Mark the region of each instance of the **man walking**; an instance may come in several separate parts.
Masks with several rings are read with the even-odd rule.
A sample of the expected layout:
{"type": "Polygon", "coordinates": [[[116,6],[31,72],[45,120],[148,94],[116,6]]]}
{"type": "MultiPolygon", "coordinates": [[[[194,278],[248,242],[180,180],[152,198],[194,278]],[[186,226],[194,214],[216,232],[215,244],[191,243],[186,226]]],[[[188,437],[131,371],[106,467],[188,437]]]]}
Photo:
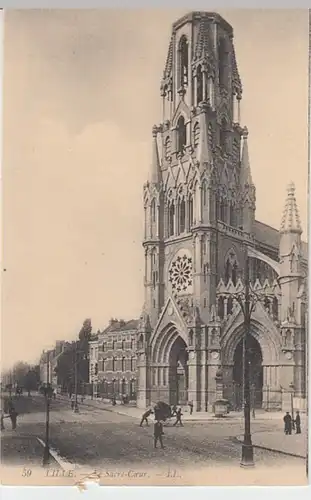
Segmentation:
{"type": "Polygon", "coordinates": [[[291,435],[292,433],[292,419],[289,413],[290,412],[286,412],[286,414],[283,419],[284,423],[284,429],[285,435],[291,435]]]}
{"type": "Polygon", "coordinates": [[[299,411],[297,411],[296,414],[295,425],[296,423],[296,434],[301,434],[301,421],[299,411]]]}
{"type": "Polygon", "coordinates": [[[157,448],[157,443],[159,440],[162,449],[164,449],[162,436],[164,435],[163,429],[163,425],[161,421],[156,421],[154,425],[154,448],[157,448]]]}
{"type": "Polygon", "coordinates": [[[190,415],[194,414],[193,413],[193,408],[194,404],[193,406],[193,401],[189,401],[188,405],[190,410],[190,415]]]}
{"type": "Polygon", "coordinates": [[[11,420],[12,426],[12,430],[14,430],[16,429],[17,419],[17,413],[14,406],[12,404],[9,410],[9,416],[11,420]]]}
{"type": "Polygon", "coordinates": [[[181,416],[183,415],[181,409],[182,408],[179,408],[176,413],[176,420],[174,424],[172,425],[175,426],[176,426],[178,422],[181,425],[179,426],[183,426],[183,424],[181,420],[181,416]]]}
{"type": "Polygon", "coordinates": [[[150,409],[146,411],[142,416],[141,422],[140,423],[140,427],[142,427],[144,421],[145,422],[146,422],[147,427],[149,425],[148,421],[148,417],[152,414],[153,414],[153,413],[152,409],[150,409]]]}

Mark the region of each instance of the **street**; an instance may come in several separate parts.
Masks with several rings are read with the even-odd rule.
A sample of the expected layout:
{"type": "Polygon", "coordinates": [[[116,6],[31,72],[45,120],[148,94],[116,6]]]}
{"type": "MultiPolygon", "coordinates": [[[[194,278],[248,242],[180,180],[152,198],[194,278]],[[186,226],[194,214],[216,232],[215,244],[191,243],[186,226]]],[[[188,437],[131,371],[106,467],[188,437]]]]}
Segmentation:
{"type": "MultiPolygon", "coordinates": [[[[139,427],[139,420],[99,408],[93,408],[88,405],[80,405],[80,413],[71,412],[69,400],[57,398],[51,401],[50,436],[50,445],[60,457],[80,467],[101,468],[135,468],[173,467],[179,470],[188,468],[228,466],[239,467],[242,446],[234,439],[242,433],[241,425],[238,421],[212,422],[185,422],[184,427],[174,427],[170,424],[164,427],[164,449],[153,449],[153,427],[151,418],[149,427],[139,427]]],[[[5,429],[2,433],[2,460],[4,465],[26,462],[29,452],[29,460],[37,464],[42,463],[43,447],[36,443],[37,438],[45,441],[45,402],[42,396],[36,395],[29,398],[22,396],[16,399],[16,408],[19,413],[17,431],[12,431],[9,419],[5,420],[5,429]]],[[[305,471],[305,460],[259,449],[254,449],[256,468],[298,467],[305,471]]],[[[277,423],[269,421],[265,422],[254,422],[252,428],[254,432],[277,425],[277,423]]]]}

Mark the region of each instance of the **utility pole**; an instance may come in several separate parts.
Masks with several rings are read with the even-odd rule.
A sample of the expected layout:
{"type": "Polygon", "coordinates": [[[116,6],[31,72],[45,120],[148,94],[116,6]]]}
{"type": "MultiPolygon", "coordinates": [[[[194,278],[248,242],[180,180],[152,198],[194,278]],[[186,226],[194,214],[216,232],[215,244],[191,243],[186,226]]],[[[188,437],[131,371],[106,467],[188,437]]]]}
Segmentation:
{"type": "Polygon", "coordinates": [[[50,353],[48,350],[47,355],[47,386],[45,391],[46,403],[46,420],[45,441],[45,445],[43,459],[43,466],[48,466],[49,464],[50,455],[49,446],[49,427],[50,407],[49,386],[49,379],[50,379],[49,375],[50,369],[49,370],[50,358],[50,353]]]}
{"type": "Polygon", "coordinates": [[[249,259],[246,249],[245,272],[245,294],[244,317],[244,326],[243,349],[243,360],[244,382],[243,392],[244,406],[244,440],[242,446],[242,454],[241,467],[254,467],[253,448],[250,424],[251,417],[250,384],[250,348],[249,344],[250,336],[250,324],[251,320],[250,301],[249,270],[249,259]]]}

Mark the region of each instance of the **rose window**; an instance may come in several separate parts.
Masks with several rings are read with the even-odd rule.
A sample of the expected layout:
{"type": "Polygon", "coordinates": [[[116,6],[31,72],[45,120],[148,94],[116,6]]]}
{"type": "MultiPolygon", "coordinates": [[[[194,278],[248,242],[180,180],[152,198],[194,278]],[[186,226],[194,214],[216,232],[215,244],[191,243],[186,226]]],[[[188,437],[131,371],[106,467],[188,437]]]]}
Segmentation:
{"type": "Polygon", "coordinates": [[[178,256],[172,263],[171,267],[169,271],[169,281],[171,284],[173,291],[178,292],[186,292],[192,285],[192,258],[185,254],[182,256],[178,256]]]}

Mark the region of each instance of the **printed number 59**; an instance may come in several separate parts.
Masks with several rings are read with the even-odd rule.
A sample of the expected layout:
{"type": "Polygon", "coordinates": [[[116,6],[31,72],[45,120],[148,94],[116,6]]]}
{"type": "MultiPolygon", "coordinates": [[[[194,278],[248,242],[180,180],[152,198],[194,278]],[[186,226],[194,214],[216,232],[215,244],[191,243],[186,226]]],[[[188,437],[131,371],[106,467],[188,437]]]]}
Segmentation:
{"type": "Polygon", "coordinates": [[[30,477],[32,473],[32,471],[33,470],[29,469],[24,468],[23,471],[22,476],[25,477],[30,477]]]}

